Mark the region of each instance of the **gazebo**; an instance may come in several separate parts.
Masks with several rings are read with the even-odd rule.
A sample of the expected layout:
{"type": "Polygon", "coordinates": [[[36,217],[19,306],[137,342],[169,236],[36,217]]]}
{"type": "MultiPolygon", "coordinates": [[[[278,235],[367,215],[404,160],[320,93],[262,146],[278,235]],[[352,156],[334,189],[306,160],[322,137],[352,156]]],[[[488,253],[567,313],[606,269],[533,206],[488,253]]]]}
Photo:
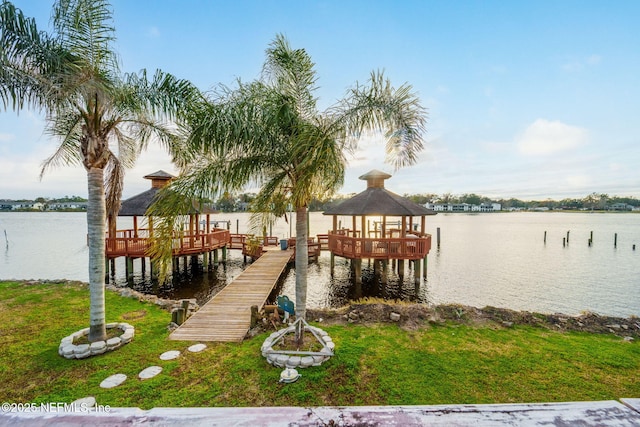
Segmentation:
{"type": "Polygon", "coordinates": [[[379,170],[372,170],[358,178],[367,181],[366,190],[324,212],[324,214],[333,216],[332,230],[328,234],[328,248],[331,253],[331,269],[333,273],[335,255],[351,259],[356,283],[361,283],[362,259],[373,260],[376,273],[382,268],[382,282],[386,281],[389,260],[398,265],[398,275],[404,277],[404,260],[414,261],[414,281],[419,282],[422,269],[426,278],[427,266],[427,256],[431,247],[431,235],[425,232],[426,216],[435,215],[435,212],[385,189],[384,181],[392,176],[379,170]],[[337,216],[351,216],[351,228],[343,228],[337,216]]]}
{"type": "MultiPolygon", "coordinates": [[[[160,190],[170,183],[174,176],[161,170],[143,177],[151,181],[151,188],[122,202],[118,217],[128,216],[133,218],[133,229],[117,230],[115,220],[110,218],[108,235],[105,242],[107,259],[112,261],[112,270],[114,265],[113,260],[122,256],[126,257],[126,274],[129,281],[133,276],[133,260],[137,258],[142,259],[143,275],[145,267],[145,261],[150,245],[150,238],[153,234],[153,218],[146,215],[148,209],[155,200],[160,190]],[[139,228],[139,218],[146,218],[147,228],[139,228]]],[[[226,255],[226,247],[230,239],[229,230],[213,228],[210,225],[210,214],[214,213],[213,209],[194,204],[192,210],[183,214],[189,216],[188,228],[176,234],[173,239],[173,263],[174,271],[178,269],[178,261],[180,257],[185,257],[185,266],[187,255],[197,256],[204,253],[203,264],[207,269],[212,251],[217,262],[217,248],[223,248],[223,259],[226,255]],[[202,221],[204,227],[200,227],[200,217],[204,213],[206,219],[202,221]]],[[[107,277],[109,273],[109,266],[107,262],[107,277]]],[[[152,263],[152,277],[155,271],[152,263]]]]}

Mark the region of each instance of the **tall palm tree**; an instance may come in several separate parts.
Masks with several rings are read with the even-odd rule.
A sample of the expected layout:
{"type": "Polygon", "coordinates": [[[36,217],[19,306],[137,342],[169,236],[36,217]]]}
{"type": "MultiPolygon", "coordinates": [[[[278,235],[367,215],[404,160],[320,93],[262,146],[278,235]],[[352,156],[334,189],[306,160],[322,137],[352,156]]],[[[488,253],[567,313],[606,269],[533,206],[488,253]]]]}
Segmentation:
{"type": "Polygon", "coordinates": [[[139,74],[121,74],[117,56],[112,46],[115,39],[111,8],[107,0],[58,0],[52,9],[52,34],[39,31],[33,18],[28,18],[10,2],[4,1],[0,6],[0,95],[4,108],[16,110],[29,108],[43,112],[46,118],[46,132],[60,141],[59,149],[44,163],[43,172],[49,167],[70,164],[82,164],[87,171],[88,185],[87,221],[89,249],[90,317],[89,341],[104,340],[106,336],[104,295],[105,243],[105,212],[116,212],[120,198],[123,168],[131,165],[137,154],[154,137],[170,148],[178,138],[165,121],[179,113],[179,107],[197,92],[191,84],[159,71],[150,79],[144,71],[139,74]],[[105,169],[108,173],[108,194],[109,208],[105,207],[105,169]]]}
{"type": "MultiPolygon", "coordinates": [[[[245,84],[239,81],[236,89],[221,87],[208,102],[203,103],[191,112],[188,146],[179,159],[185,173],[171,185],[172,196],[154,207],[156,214],[166,219],[160,227],[165,234],[170,232],[177,218],[170,213],[179,211],[179,203],[187,203],[180,209],[185,209],[192,197],[211,198],[221,191],[238,191],[251,184],[260,186],[260,190],[252,205],[254,226],[259,230],[271,221],[286,214],[288,205],[294,206],[296,214],[296,289],[295,304],[296,316],[304,318],[306,310],[307,268],[307,205],[312,199],[329,195],[342,187],[347,154],[357,148],[358,137],[366,130],[383,132],[387,139],[386,148],[387,160],[397,168],[414,163],[423,146],[422,139],[427,114],[408,84],[395,89],[382,73],[374,72],[366,85],[357,85],[351,89],[343,101],[323,112],[318,111],[315,94],[317,79],[314,64],[304,49],[292,49],[284,36],[278,35],[266,51],[266,59],[261,80],[245,84]]],[[[155,256],[167,258],[171,247],[158,243],[155,256]]]]}

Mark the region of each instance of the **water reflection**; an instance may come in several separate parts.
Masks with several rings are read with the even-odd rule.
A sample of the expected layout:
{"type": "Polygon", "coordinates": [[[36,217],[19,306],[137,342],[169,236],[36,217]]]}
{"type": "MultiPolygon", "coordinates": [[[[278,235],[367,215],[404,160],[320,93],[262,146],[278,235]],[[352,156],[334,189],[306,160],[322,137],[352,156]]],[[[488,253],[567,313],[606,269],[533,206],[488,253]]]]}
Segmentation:
{"type": "MultiPolygon", "coordinates": [[[[327,307],[339,307],[363,298],[380,298],[388,300],[409,301],[421,303],[429,303],[428,286],[424,278],[414,283],[412,267],[405,267],[405,277],[401,277],[389,267],[386,283],[375,272],[373,266],[363,263],[362,274],[362,283],[356,283],[352,274],[349,263],[343,259],[336,259],[333,278],[330,274],[330,260],[328,254],[322,254],[317,261],[310,263],[308,267],[308,278],[307,301],[308,307],[316,308],[327,307]]],[[[243,258],[231,251],[227,261],[205,270],[201,258],[190,257],[186,266],[181,261],[179,271],[174,272],[170,280],[163,284],[151,279],[148,266],[143,269],[141,264],[136,264],[133,280],[129,282],[123,277],[118,276],[114,283],[118,286],[128,286],[137,291],[169,299],[195,298],[199,304],[203,304],[217,294],[249,265],[244,263],[243,258]]],[[[268,299],[266,304],[274,304],[278,295],[286,295],[295,300],[295,266],[290,265],[281,277],[268,299]]]]}

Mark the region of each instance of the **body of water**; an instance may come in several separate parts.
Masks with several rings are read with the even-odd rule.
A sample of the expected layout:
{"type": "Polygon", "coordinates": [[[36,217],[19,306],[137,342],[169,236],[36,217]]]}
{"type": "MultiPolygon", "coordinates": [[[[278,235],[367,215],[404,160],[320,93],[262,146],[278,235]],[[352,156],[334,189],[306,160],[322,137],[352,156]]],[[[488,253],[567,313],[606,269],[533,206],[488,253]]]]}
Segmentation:
{"type": "MultiPolygon", "coordinates": [[[[457,303],[479,307],[490,306],[547,313],[561,312],[572,315],[587,311],[616,316],[640,315],[640,215],[608,213],[522,213],[440,214],[427,218],[427,231],[433,235],[433,246],[429,255],[427,279],[415,287],[411,271],[407,270],[403,283],[395,273],[390,273],[388,285],[383,286],[376,282],[365,260],[362,288],[356,289],[349,279],[349,270],[346,261],[337,257],[334,278],[329,275],[329,253],[324,253],[309,269],[308,307],[339,306],[359,296],[380,296],[392,299],[410,299],[432,304],[457,303]],[[441,228],[441,246],[436,247],[436,229],[441,228]],[[562,245],[569,231],[569,244],[562,245]],[[593,245],[587,245],[593,231],[593,245]],[[614,247],[614,236],[617,232],[617,247],[614,247]]],[[[0,213],[0,247],[4,251],[0,263],[0,279],[67,279],[87,281],[88,249],[86,245],[86,215],[82,213],[0,213]]],[[[203,303],[240,273],[244,267],[240,251],[229,251],[228,263],[217,266],[213,271],[193,275],[190,268],[178,275],[172,283],[159,288],[138,276],[134,288],[172,298],[195,297],[203,303]]],[[[215,220],[229,221],[232,232],[247,232],[249,214],[216,214],[215,220]]],[[[328,232],[332,218],[313,212],[310,216],[310,235],[328,232]]],[[[279,292],[293,299],[295,295],[295,269],[291,269],[283,279],[279,292]]],[[[273,229],[271,234],[283,238],[290,237],[294,224],[282,220],[273,229]]],[[[124,285],[124,261],[118,260],[116,282],[124,285]]],[[[118,229],[131,227],[130,218],[119,218],[118,229]]],[[[345,217],[342,224],[350,224],[351,219],[345,217]]],[[[136,271],[140,274],[140,265],[136,262],[136,271]]]]}

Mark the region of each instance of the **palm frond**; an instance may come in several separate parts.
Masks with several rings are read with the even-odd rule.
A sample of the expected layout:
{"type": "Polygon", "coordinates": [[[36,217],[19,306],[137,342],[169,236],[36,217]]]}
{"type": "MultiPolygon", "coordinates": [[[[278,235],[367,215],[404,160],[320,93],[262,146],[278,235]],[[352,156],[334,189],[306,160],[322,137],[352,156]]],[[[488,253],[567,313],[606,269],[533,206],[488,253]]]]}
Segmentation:
{"type": "Polygon", "coordinates": [[[49,168],[56,167],[82,164],[82,152],[80,146],[82,117],[72,111],[66,114],[60,114],[50,119],[47,123],[46,133],[61,140],[60,144],[52,155],[43,162],[40,174],[40,180],[49,168]]]}
{"type": "Polygon", "coordinates": [[[317,100],[312,94],[317,88],[316,84],[317,78],[311,58],[304,49],[292,49],[284,35],[278,34],[267,50],[265,63],[263,69],[263,79],[283,95],[290,98],[298,115],[308,119],[314,117],[317,113],[316,105],[317,100]]]}
{"type": "Polygon", "coordinates": [[[405,84],[398,88],[394,88],[382,72],[372,72],[367,86],[356,84],[342,102],[330,109],[327,114],[331,118],[334,131],[339,138],[344,140],[346,149],[354,150],[357,145],[357,140],[364,131],[370,130],[383,132],[387,140],[385,148],[387,162],[392,164],[396,169],[413,164],[417,161],[417,154],[424,149],[423,140],[426,123],[426,110],[421,105],[418,97],[412,90],[411,85],[405,84]]]}
{"type": "Polygon", "coordinates": [[[15,7],[12,3],[5,1],[0,6],[0,95],[4,108],[10,107],[16,111],[26,107],[38,110],[52,105],[50,97],[51,92],[55,90],[53,83],[49,78],[60,66],[66,56],[65,51],[46,33],[39,31],[34,19],[25,17],[21,10],[15,7]]]}
{"type": "Polygon", "coordinates": [[[59,0],[54,6],[52,18],[53,25],[63,46],[73,55],[86,61],[93,70],[101,70],[101,72],[117,74],[119,68],[116,55],[111,46],[115,39],[115,29],[112,22],[113,20],[111,6],[107,0],[59,0]]]}
{"type": "Polygon", "coordinates": [[[121,197],[124,185],[125,167],[120,160],[120,158],[110,151],[107,166],[105,172],[105,194],[106,212],[107,216],[117,216],[121,206],[121,197]]]}

